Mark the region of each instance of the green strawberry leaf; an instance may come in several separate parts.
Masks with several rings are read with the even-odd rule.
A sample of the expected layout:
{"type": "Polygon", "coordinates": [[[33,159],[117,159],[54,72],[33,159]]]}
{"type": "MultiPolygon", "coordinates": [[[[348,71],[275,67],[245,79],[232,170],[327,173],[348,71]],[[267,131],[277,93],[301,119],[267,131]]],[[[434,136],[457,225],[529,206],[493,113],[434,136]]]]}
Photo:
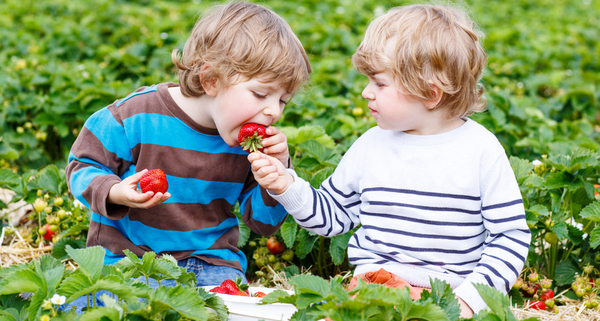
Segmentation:
{"type": "Polygon", "coordinates": [[[196,287],[196,291],[199,297],[205,302],[206,306],[213,310],[217,315],[219,319],[224,321],[228,319],[228,309],[224,302],[222,298],[214,293],[207,292],[204,288],[200,287],[196,287]]]}
{"type": "MultiPolygon", "coordinates": [[[[63,237],[55,243],[52,248],[51,255],[55,258],[59,260],[64,260],[69,258],[69,255],[66,250],[66,246],[68,245],[75,249],[84,249],[86,246],[86,239],[82,238],[76,240],[68,237],[63,237]]],[[[80,226],[76,225],[74,226],[80,226]]]]}
{"type": "Polygon", "coordinates": [[[295,294],[293,295],[283,290],[278,290],[273,291],[262,298],[259,304],[284,303],[295,304],[298,296],[295,294]]]}
{"type": "Polygon", "coordinates": [[[301,259],[305,258],[312,250],[314,245],[319,236],[305,229],[300,229],[300,232],[298,234],[298,243],[295,250],[296,255],[301,259]]]}
{"type": "Polygon", "coordinates": [[[80,316],[80,321],[89,321],[104,320],[117,321],[121,320],[121,315],[119,311],[113,307],[103,306],[105,307],[98,307],[87,311],[80,316]]]}
{"type": "Polygon", "coordinates": [[[587,219],[594,222],[600,222],[600,201],[594,201],[581,210],[580,215],[582,218],[587,219]]]}
{"type": "Polygon", "coordinates": [[[79,266],[79,270],[81,270],[85,275],[89,277],[92,283],[97,281],[100,277],[102,270],[105,253],[104,249],[100,246],[96,246],[83,249],[73,249],[70,245],[66,245],[66,250],[69,255],[79,266]]]}
{"type": "Polygon", "coordinates": [[[45,287],[45,283],[36,272],[29,269],[21,269],[23,270],[18,270],[11,274],[0,282],[0,294],[4,295],[9,294],[25,292],[30,292],[34,293],[38,291],[38,289],[45,287]]]}
{"type": "Polygon", "coordinates": [[[196,291],[188,287],[178,286],[173,287],[161,287],[152,292],[149,300],[149,304],[152,308],[152,312],[155,313],[169,309],[172,309],[177,312],[183,317],[193,320],[207,320],[209,316],[208,310],[206,308],[203,300],[198,296],[196,291]]]}
{"type": "Polygon", "coordinates": [[[521,185],[529,175],[533,167],[532,163],[530,161],[516,157],[512,156],[509,159],[510,164],[512,167],[515,174],[515,176],[519,185],[521,185]]]}
{"type": "Polygon", "coordinates": [[[250,237],[251,233],[251,231],[249,227],[242,222],[239,222],[239,237],[237,247],[240,248],[246,245],[250,237]]]}
{"type": "Polygon", "coordinates": [[[435,304],[443,309],[449,320],[457,320],[459,317],[461,312],[459,302],[448,283],[443,282],[436,278],[437,279],[430,279],[431,289],[431,293],[427,290],[423,291],[421,295],[421,300],[426,300],[427,298],[431,298],[435,304]]]}
{"type": "Polygon", "coordinates": [[[353,234],[353,230],[348,232],[331,238],[330,244],[330,248],[329,248],[332,261],[336,265],[342,264],[346,256],[347,251],[348,243],[353,234]]]}
{"type": "Polygon", "coordinates": [[[285,222],[281,225],[280,230],[281,235],[285,244],[287,248],[293,248],[296,238],[296,237],[298,226],[294,219],[290,214],[286,218],[285,222]]]}
{"type": "Polygon", "coordinates": [[[328,295],[330,291],[329,283],[325,280],[317,276],[311,275],[299,275],[294,277],[289,280],[289,284],[293,285],[296,293],[301,294],[312,294],[319,295],[324,297],[328,295]]]}

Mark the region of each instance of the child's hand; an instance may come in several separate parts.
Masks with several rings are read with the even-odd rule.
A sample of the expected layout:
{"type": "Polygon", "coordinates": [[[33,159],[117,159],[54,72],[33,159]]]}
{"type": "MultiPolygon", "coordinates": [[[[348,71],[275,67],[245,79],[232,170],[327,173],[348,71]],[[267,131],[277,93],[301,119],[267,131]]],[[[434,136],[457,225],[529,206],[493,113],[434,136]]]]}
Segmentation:
{"type": "Polygon", "coordinates": [[[257,182],[264,188],[278,195],[284,193],[287,189],[294,181],[294,179],[292,175],[286,171],[285,167],[277,158],[269,156],[259,152],[255,152],[248,155],[248,160],[250,161],[253,174],[257,182]]]}
{"type": "Polygon", "coordinates": [[[156,193],[149,191],[145,193],[141,193],[137,191],[137,186],[142,176],[148,170],[144,170],[124,179],[119,183],[112,186],[109,192],[107,203],[127,206],[133,208],[149,208],[165,201],[172,195],[167,192],[163,194],[160,192],[156,193]]]}
{"type": "Polygon", "coordinates": [[[277,158],[286,168],[290,159],[289,152],[287,141],[287,137],[278,128],[271,126],[265,129],[268,137],[263,139],[263,145],[264,147],[263,152],[268,155],[277,158]]]}
{"type": "Polygon", "coordinates": [[[472,309],[460,298],[457,299],[459,299],[459,303],[461,310],[460,317],[463,318],[472,318],[474,315],[474,313],[472,309]]]}

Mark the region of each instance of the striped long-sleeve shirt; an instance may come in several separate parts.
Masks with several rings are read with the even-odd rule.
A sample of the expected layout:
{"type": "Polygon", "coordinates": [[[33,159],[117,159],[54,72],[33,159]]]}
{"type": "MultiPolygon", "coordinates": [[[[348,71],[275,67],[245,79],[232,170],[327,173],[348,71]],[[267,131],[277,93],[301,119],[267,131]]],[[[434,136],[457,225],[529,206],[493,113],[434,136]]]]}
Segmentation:
{"type": "Polygon", "coordinates": [[[474,121],[467,118],[465,123],[457,129],[439,135],[410,135],[403,132],[389,131],[374,127],[359,138],[343,157],[332,176],[325,180],[319,189],[312,188],[309,183],[295,176],[295,181],[284,194],[274,196],[303,227],[321,235],[332,236],[345,233],[356,227],[361,226],[350,240],[348,247],[349,261],[356,266],[355,275],[383,268],[403,278],[414,286],[430,287],[429,277],[448,281],[457,296],[463,299],[476,312],[487,307],[472,284],[484,283],[506,293],[518,277],[528,253],[530,237],[519,187],[504,150],[494,135],[474,121]]]}
{"type": "Polygon", "coordinates": [[[177,84],[162,84],[143,88],[94,113],[86,122],[72,148],[66,172],[68,185],[72,194],[92,211],[87,246],[100,245],[105,249],[105,264],[111,264],[123,257],[123,250],[128,249],[140,257],[147,251],[170,254],[179,260],[193,256],[215,265],[229,266],[245,271],[247,263],[246,257],[237,247],[239,235],[239,222],[232,210],[235,203],[239,202],[244,223],[258,234],[269,235],[276,231],[286,216],[286,210],[270,197],[266,191],[258,186],[252,175],[246,152],[239,147],[232,148],[226,144],[215,129],[205,128],[194,121],[177,105],[168,92],[168,87],[177,84]],[[142,169],[161,169],[166,173],[171,197],[163,203],[147,209],[137,209],[106,203],[110,187],[142,169]]]}

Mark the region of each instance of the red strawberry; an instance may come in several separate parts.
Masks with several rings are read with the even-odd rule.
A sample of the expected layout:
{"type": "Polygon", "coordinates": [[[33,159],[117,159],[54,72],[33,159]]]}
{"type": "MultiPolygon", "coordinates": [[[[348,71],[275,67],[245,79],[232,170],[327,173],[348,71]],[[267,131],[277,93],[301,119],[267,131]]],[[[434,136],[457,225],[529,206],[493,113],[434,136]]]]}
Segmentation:
{"type": "Polygon", "coordinates": [[[541,301],[545,301],[549,299],[553,299],[554,298],[554,294],[553,290],[548,289],[541,293],[540,299],[541,301]]]}
{"type": "Polygon", "coordinates": [[[254,295],[252,296],[259,297],[263,297],[267,295],[263,292],[259,292],[261,291],[254,293],[254,295]]]}
{"type": "Polygon", "coordinates": [[[243,291],[239,291],[234,295],[243,296],[249,296],[249,294],[243,291]]]}
{"type": "Polygon", "coordinates": [[[529,307],[532,309],[541,310],[545,310],[546,307],[544,302],[542,301],[532,301],[529,307]]]}
{"type": "Polygon", "coordinates": [[[266,128],[264,125],[253,123],[247,123],[242,126],[238,134],[238,139],[242,148],[249,152],[263,151],[263,147],[262,143],[263,139],[267,137],[266,132],[266,128]]]}
{"type": "Polygon", "coordinates": [[[226,289],[223,288],[219,286],[220,287],[215,287],[210,290],[209,291],[209,292],[225,294],[228,294],[226,289]]]}
{"type": "Polygon", "coordinates": [[[274,255],[275,255],[279,254],[285,250],[285,245],[274,237],[270,237],[267,241],[266,245],[269,251],[274,255]]]}
{"type": "Polygon", "coordinates": [[[227,294],[235,294],[240,291],[237,286],[233,280],[226,280],[222,282],[220,286],[221,287],[227,291],[227,294]]]}
{"type": "Polygon", "coordinates": [[[140,187],[143,193],[148,191],[152,191],[155,193],[159,192],[164,193],[168,190],[168,184],[165,173],[160,169],[155,169],[147,172],[143,175],[140,181],[140,187]]]}

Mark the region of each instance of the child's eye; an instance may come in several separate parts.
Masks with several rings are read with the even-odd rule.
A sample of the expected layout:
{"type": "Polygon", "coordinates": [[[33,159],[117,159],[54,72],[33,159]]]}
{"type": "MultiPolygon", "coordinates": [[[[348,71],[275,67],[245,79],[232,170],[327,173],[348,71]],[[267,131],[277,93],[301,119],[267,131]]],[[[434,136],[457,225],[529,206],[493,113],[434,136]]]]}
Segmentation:
{"type": "Polygon", "coordinates": [[[280,103],[281,103],[285,106],[290,102],[288,101],[287,101],[280,99],[280,103]]]}
{"type": "Polygon", "coordinates": [[[382,87],[385,86],[385,85],[379,82],[376,82],[376,86],[378,87],[382,87]]]}
{"type": "Polygon", "coordinates": [[[266,95],[262,95],[256,92],[254,92],[252,93],[256,96],[255,97],[262,99],[266,98],[267,97],[266,95]]]}

